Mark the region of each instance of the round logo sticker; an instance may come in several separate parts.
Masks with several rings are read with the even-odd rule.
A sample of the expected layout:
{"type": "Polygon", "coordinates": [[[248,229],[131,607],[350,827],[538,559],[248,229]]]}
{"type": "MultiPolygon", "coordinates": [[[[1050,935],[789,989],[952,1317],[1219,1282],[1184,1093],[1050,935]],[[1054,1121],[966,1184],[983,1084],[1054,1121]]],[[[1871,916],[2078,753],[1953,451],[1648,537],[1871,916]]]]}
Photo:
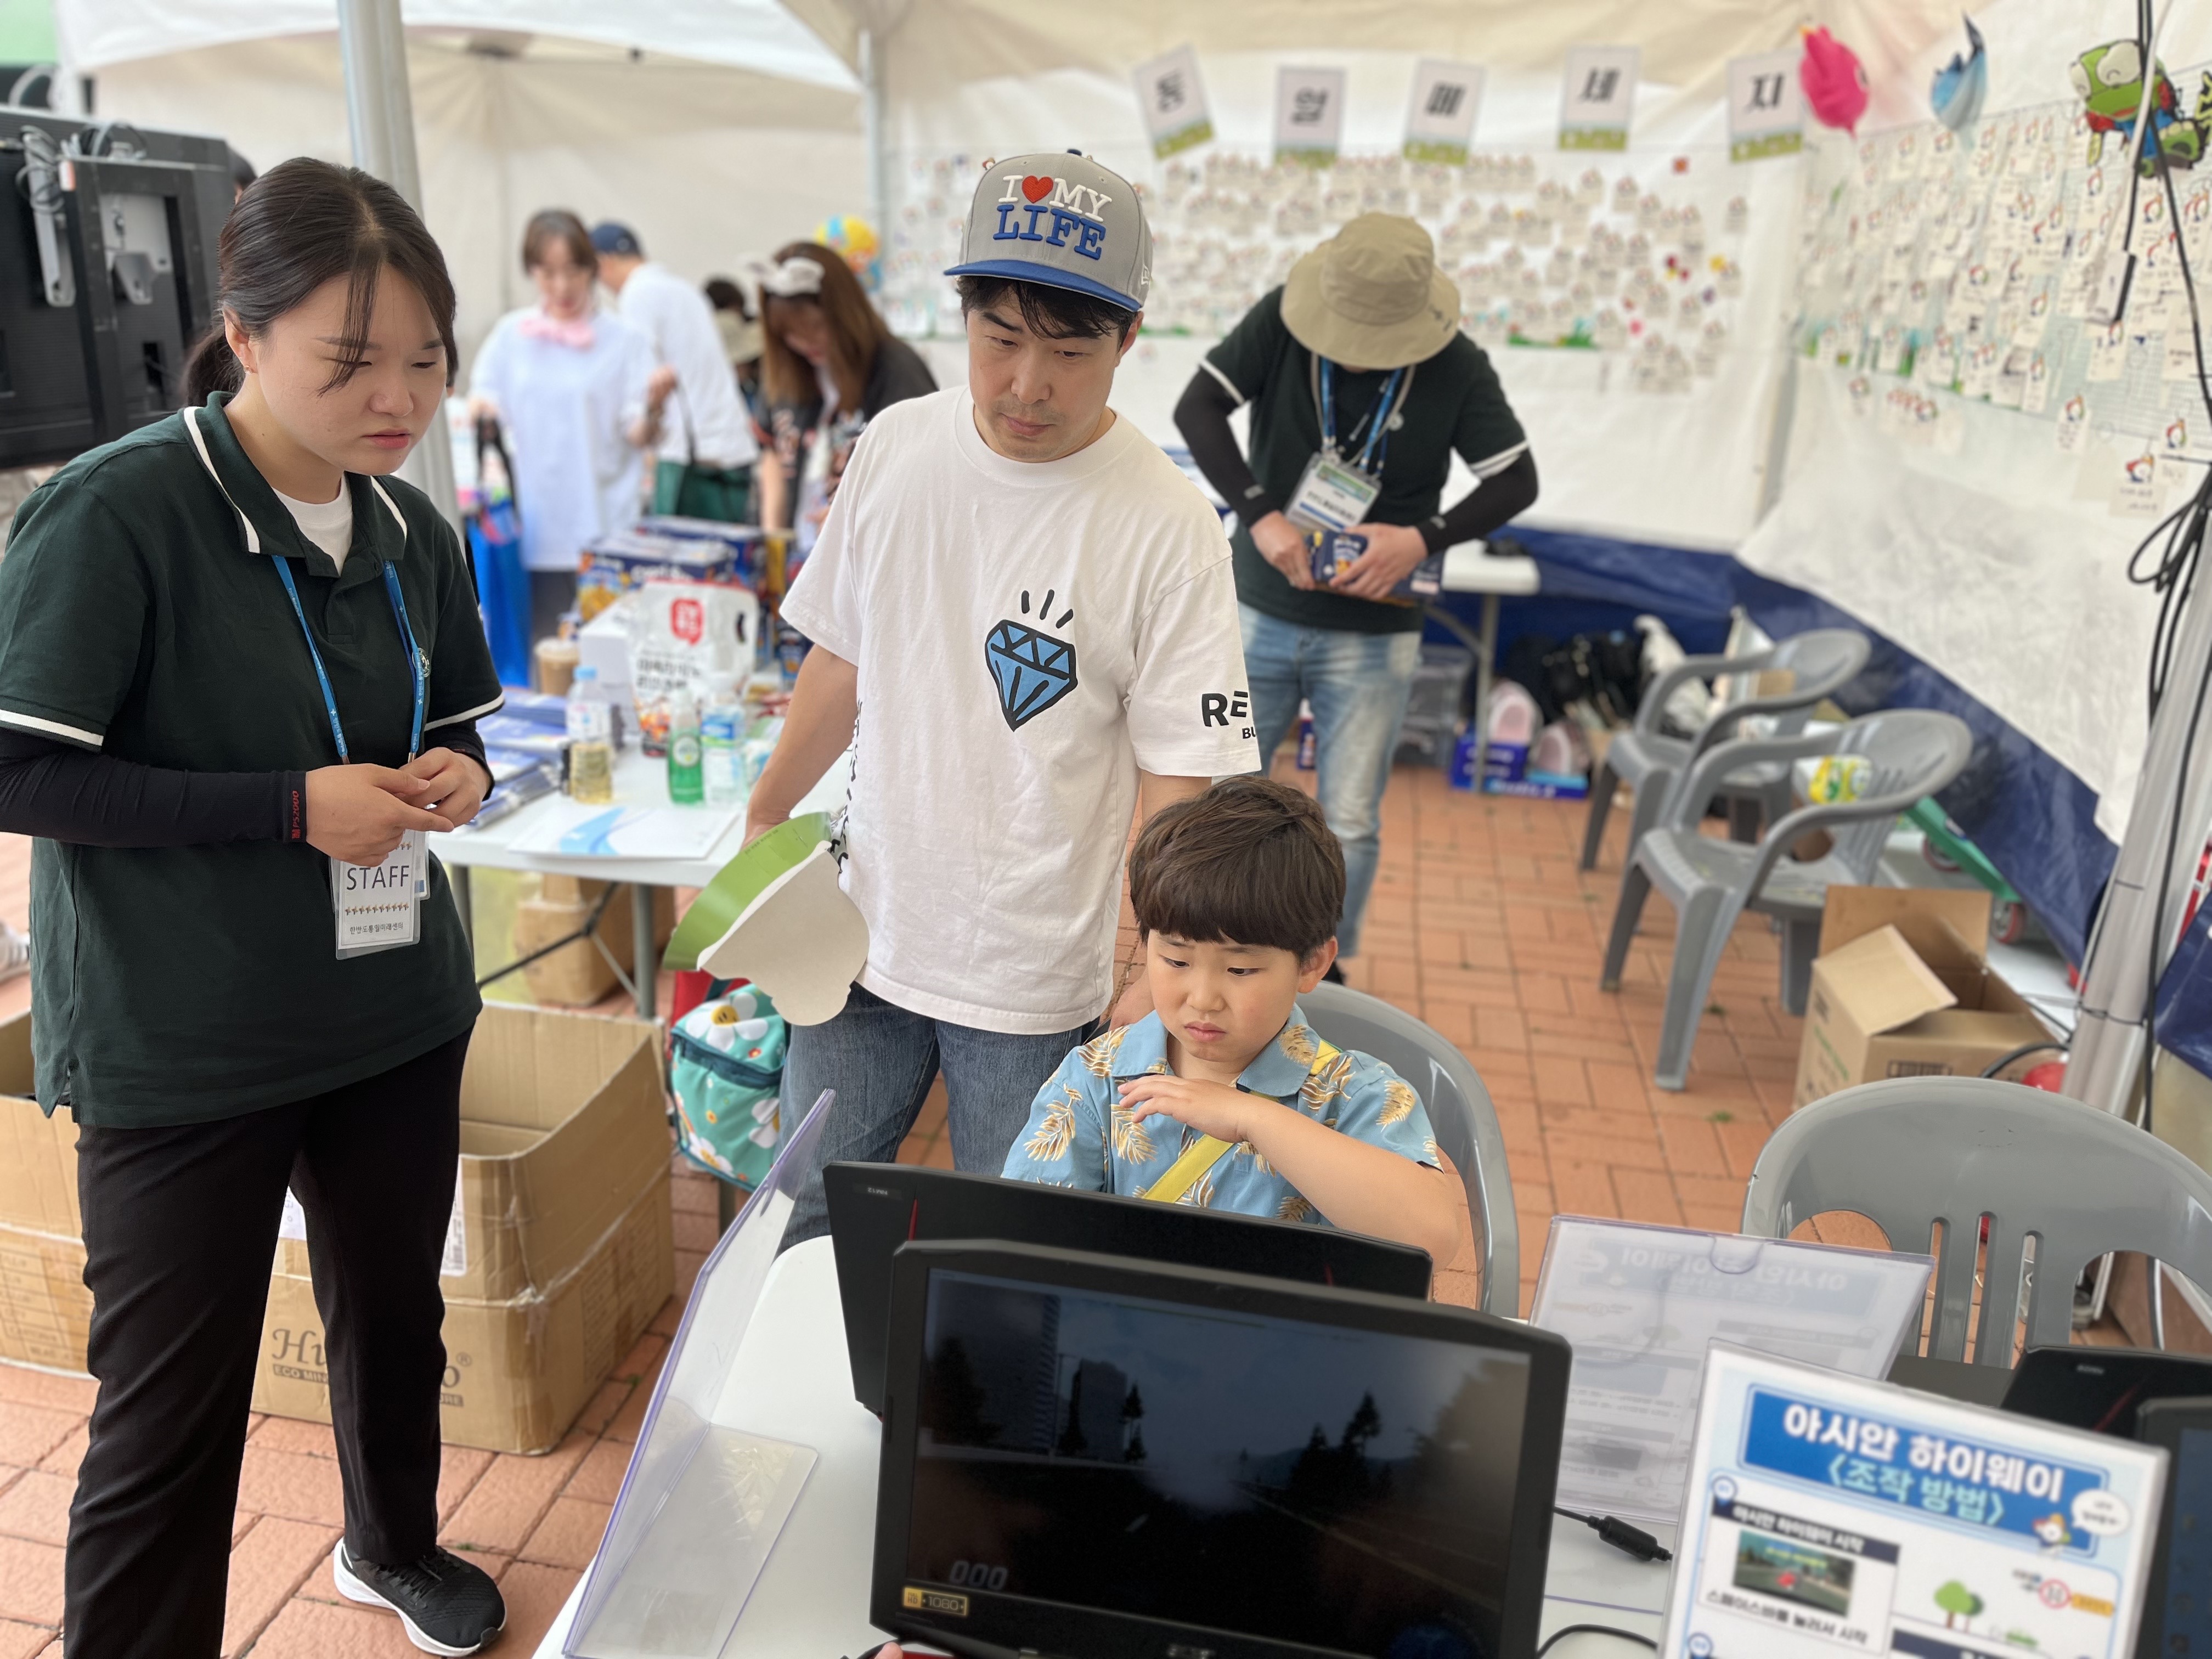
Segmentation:
{"type": "Polygon", "coordinates": [[[2102,1489],[2087,1489],[2077,1494],[2073,1502],[2071,1513],[2074,1527],[2095,1536],[2116,1536],[2128,1530],[2131,1523],[2131,1512],[2127,1502],[2116,1493],[2102,1489]]]}
{"type": "Polygon", "coordinates": [[[2037,1593],[2039,1600],[2047,1607],[2056,1609],[2066,1607],[2071,1603],[2072,1594],[2067,1583],[2055,1578],[2045,1578],[2038,1587],[2037,1593]]]}

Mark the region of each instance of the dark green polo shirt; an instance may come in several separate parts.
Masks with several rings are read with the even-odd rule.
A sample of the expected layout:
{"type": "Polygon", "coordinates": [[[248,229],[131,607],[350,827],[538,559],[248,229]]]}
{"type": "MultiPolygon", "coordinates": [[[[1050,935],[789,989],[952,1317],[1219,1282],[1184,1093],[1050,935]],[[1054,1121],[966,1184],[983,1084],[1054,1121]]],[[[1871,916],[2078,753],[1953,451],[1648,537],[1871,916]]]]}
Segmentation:
{"type": "MultiPolygon", "coordinates": [[[[70,462],[22,504],[0,568],[0,723],[153,767],[214,772],[309,771],[338,760],[311,656],[270,556],[289,556],[355,761],[402,765],[410,730],[412,681],[380,565],[393,563],[413,631],[429,663],[424,748],[437,746],[436,725],[490,712],[501,699],[465,565],[453,530],[418,491],[394,479],[381,482],[405,529],[368,478],[350,476],[354,539],[343,574],[306,538],[233,435],[218,394],[205,409],[174,416],[70,462]],[[198,421],[220,487],[185,432],[185,420],[198,421]],[[249,553],[240,514],[258,530],[261,552],[249,553]]],[[[136,1127],[222,1119],[307,1097],[385,1072],[466,1031],[480,1010],[470,950],[444,873],[434,860],[417,945],[343,961],[337,959],[328,859],[308,844],[269,841],[167,848],[111,848],[38,840],[33,856],[33,1029],[40,1103],[71,1104],[81,1123],[136,1127]]]]}
{"type": "MultiPolygon", "coordinates": [[[[1401,425],[1389,438],[1379,495],[1369,515],[1374,522],[1417,526],[1437,514],[1455,449],[1480,478],[1510,465],[1527,449],[1527,440],[1485,352],[1464,334],[1457,333],[1442,349],[1419,365],[1403,407],[1401,425]]],[[[1206,367],[1251,409],[1248,459],[1255,477],[1279,508],[1289,502],[1308,463],[1321,447],[1320,422],[1313,395],[1311,356],[1281,321],[1279,288],[1263,296],[1205,358],[1206,367]]],[[[1297,626],[1370,633],[1418,631],[1423,621],[1418,606],[1368,600],[1329,592],[1297,590],[1259,554],[1242,521],[1231,539],[1239,602],[1297,626]]],[[[1339,367],[1333,378],[1340,442],[1348,436],[1378,397],[1388,374],[1349,374],[1339,367]]]]}

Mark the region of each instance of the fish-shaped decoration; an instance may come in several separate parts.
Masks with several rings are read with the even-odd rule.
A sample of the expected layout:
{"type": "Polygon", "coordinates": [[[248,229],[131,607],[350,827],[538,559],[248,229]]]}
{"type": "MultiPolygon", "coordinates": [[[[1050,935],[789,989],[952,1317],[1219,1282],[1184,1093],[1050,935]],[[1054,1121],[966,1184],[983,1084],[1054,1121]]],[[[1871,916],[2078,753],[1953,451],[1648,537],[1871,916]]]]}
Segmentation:
{"type": "Polygon", "coordinates": [[[1802,31],[1804,55],[1799,66],[1799,77],[1808,109],[1823,125],[1853,133],[1869,103],[1869,87],[1864,70],[1855,52],[1835,38],[1825,26],[1802,31]]]}
{"type": "Polygon", "coordinates": [[[1936,71],[1931,83],[1930,101],[1933,114],[1946,128],[1957,132],[1972,125],[1979,117],[1987,92],[1988,67],[1984,40],[1970,18],[1961,15],[1970,48],[1965,54],[1954,53],[1948,64],[1936,71]]]}

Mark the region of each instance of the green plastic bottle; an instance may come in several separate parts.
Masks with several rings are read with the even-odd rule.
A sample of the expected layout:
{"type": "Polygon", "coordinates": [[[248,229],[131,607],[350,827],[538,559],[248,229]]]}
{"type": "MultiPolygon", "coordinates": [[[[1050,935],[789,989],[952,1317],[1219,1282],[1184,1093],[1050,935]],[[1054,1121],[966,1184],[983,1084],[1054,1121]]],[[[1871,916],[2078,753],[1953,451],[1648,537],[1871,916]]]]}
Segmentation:
{"type": "Polygon", "coordinates": [[[693,805],[704,800],[704,787],[699,712],[696,702],[687,696],[678,696],[672,707],[667,747],[668,790],[672,803],[693,805]]]}

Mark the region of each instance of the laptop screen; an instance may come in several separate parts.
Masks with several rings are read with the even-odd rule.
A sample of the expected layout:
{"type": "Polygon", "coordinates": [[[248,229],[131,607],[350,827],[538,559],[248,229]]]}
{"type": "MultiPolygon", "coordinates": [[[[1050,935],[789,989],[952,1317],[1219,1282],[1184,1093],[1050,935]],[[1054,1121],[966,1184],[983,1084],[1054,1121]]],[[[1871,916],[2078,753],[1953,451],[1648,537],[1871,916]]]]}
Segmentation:
{"type": "Polygon", "coordinates": [[[2161,1600],[2146,1613],[2146,1626],[2157,1632],[2157,1640],[2143,1644],[2146,1650],[2160,1656],[2212,1655],[2212,1429],[2189,1427],[2179,1431],[2168,1476],[2172,1485],[2171,1522],[2160,1544],[2163,1575],[2161,1600]]]}
{"type": "Polygon", "coordinates": [[[907,1583],[1101,1610],[1346,1654],[1486,1659],[1498,1653],[1531,1376],[1527,1352],[939,1268],[929,1274],[904,1571],[907,1583]]]}

